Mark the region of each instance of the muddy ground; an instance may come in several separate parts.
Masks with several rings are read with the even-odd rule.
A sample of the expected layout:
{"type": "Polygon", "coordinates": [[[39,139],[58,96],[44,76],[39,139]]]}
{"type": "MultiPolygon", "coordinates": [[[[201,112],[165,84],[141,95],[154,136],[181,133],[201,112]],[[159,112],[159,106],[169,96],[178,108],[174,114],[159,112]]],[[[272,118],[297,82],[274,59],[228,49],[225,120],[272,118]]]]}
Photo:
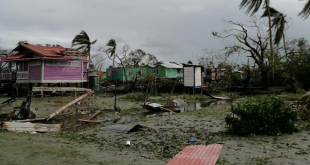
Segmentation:
{"type": "MultiPolygon", "coordinates": [[[[260,136],[242,137],[225,134],[226,126],[224,122],[225,115],[229,112],[230,103],[224,102],[210,102],[210,106],[202,108],[196,103],[206,102],[210,99],[205,96],[199,96],[179,95],[191,106],[182,113],[162,113],[150,111],[140,107],[143,101],[137,94],[122,95],[118,97],[118,106],[122,111],[116,112],[111,110],[113,106],[113,97],[105,94],[96,94],[96,96],[88,98],[66,110],[48,123],[63,123],[63,131],[59,133],[32,134],[26,133],[12,133],[0,130],[0,164],[86,164],[153,165],[164,165],[176,154],[186,146],[194,144],[202,144],[206,145],[215,143],[224,144],[217,164],[223,165],[228,164],[288,164],[305,165],[310,164],[310,130],[307,122],[299,122],[299,132],[277,136],[260,136]],[[144,126],[143,130],[126,134],[103,131],[101,127],[116,124],[139,124],[144,126]],[[81,111],[105,109],[103,113],[93,119],[102,122],[98,124],[89,124],[81,123],[78,119],[87,117],[92,114],[80,115],[81,111]],[[187,141],[192,138],[197,138],[197,143],[191,143],[187,141]],[[126,141],[132,142],[130,148],[125,145],[126,141]]],[[[74,99],[74,95],[47,97],[34,97],[32,104],[32,111],[36,113],[38,117],[44,117],[74,99]]],[[[2,113],[13,111],[13,107],[20,106],[24,98],[19,98],[16,102],[2,109],[2,113]]],[[[151,97],[149,101],[165,104],[169,96],[163,95],[159,97],[151,97]]],[[[300,95],[281,94],[285,100],[296,100],[300,95]]],[[[249,97],[240,98],[235,96],[230,96],[236,98],[235,102],[242,102],[249,97]]],[[[2,97],[0,102],[8,98],[2,97]]]]}

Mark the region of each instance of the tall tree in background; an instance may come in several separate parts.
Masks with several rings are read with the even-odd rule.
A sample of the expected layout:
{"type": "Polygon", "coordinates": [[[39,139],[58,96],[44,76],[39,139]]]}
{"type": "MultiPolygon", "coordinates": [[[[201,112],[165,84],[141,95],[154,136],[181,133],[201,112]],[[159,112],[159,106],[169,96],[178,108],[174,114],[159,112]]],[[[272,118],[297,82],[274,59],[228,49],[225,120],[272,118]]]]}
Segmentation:
{"type": "MultiPolygon", "coordinates": [[[[272,27],[271,18],[271,14],[269,6],[270,4],[270,0],[242,0],[239,6],[241,8],[239,9],[247,8],[246,12],[247,14],[251,13],[251,15],[256,14],[259,9],[262,5],[264,2],[264,7],[265,7],[268,14],[269,22],[269,30],[270,48],[272,61],[273,65],[274,65],[274,54],[273,50],[272,27]]],[[[272,77],[274,81],[274,66],[273,66],[272,70],[273,72],[272,77]]]]}
{"type": "MultiPolygon", "coordinates": [[[[254,60],[255,64],[257,65],[261,75],[262,83],[263,88],[268,89],[268,75],[270,66],[270,56],[267,50],[269,37],[263,38],[262,37],[263,30],[260,29],[261,25],[257,24],[256,20],[252,19],[252,24],[243,24],[231,21],[227,21],[228,24],[232,25],[233,28],[229,30],[225,30],[222,34],[217,32],[212,32],[213,35],[218,38],[223,39],[233,38],[236,39],[236,43],[225,45],[225,56],[229,56],[237,53],[241,55],[246,55],[254,60]],[[251,29],[257,30],[257,34],[253,34],[251,29]],[[250,55],[245,54],[245,52],[249,53],[250,55]]],[[[249,22],[251,21],[246,21],[249,22]]]]}
{"type": "MultiPolygon", "coordinates": [[[[114,39],[110,39],[108,43],[105,45],[109,47],[106,51],[110,56],[111,57],[113,57],[113,68],[112,72],[114,78],[115,76],[115,68],[114,63],[115,65],[116,49],[117,45],[115,40],[114,39]]],[[[116,107],[116,79],[115,81],[115,88],[114,92],[115,96],[114,105],[114,110],[118,109],[116,107]]]]}
{"type": "Polygon", "coordinates": [[[97,40],[91,41],[90,40],[90,39],[87,33],[83,30],[77,35],[76,35],[72,41],[72,47],[76,46],[80,46],[76,49],[82,51],[82,53],[87,53],[89,55],[89,59],[91,59],[90,57],[90,53],[91,45],[95,44],[97,40]]]}
{"type": "Polygon", "coordinates": [[[310,0],[308,0],[308,1],[305,5],[303,9],[299,14],[299,16],[300,16],[305,19],[307,19],[310,15],[310,0]]]}
{"type": "MultiPolygon", "coordinates": [[[[287,50],[285,38],[285,31],[287,22],[286,17],[284,14],[271,7],[268,8],[271,10],[269,10],[271,14],[270,14],[273,19],[272,20],[272,29],[273,27],[276,32],[275,35],[274,43],[275,45],[279,45],[280,41],[283,40],[284,49],[285,51],[285,56],[287,60],[287,50]]],[[[263,17],[268,17],[268,12],[269,11],[265,10],[262,16],[263,17]]]]}

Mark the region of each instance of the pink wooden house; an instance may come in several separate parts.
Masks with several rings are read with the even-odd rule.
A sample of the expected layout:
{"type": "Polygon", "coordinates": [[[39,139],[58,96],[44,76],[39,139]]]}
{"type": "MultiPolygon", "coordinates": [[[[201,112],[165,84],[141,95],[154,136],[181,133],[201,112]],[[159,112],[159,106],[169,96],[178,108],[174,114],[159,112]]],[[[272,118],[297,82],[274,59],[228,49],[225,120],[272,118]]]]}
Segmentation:
{"type": "Polygon", "coordinates": [[[78,83],[87,82],[87,67],[88,63],[87,59],[87,55],[80,52],[74,49],[69,48],[65,48],[61,46],[55,46],[51,47],[43,46],[39,46],[26,43],[18,46],[8,55],[7,61],[14,62],[16,63],[16,83],[78,83]]]}

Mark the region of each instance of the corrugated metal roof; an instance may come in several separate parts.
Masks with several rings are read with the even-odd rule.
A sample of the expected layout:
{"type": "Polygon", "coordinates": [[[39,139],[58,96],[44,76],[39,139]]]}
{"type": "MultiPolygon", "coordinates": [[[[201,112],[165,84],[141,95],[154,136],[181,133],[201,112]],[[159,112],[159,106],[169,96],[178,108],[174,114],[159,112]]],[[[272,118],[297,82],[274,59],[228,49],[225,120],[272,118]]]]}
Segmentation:
{"type": "MultiPolygon", "coordinates": [[[[47,46],[41,46],[29,44],[22,44],[18,46],[12,51],[17,51],[22,47],[37,53],[43,57],[48,57],[63,58],[66,56],[85,56],[88,54],[84,54],[74,49],[69,48],[65,48],[61,46],[55,46],[51,47],[47,46]]],[[[12,60],[16,59],[20,59],[27,55],[28,54],[22,53],[24,52],[20,52],[16,54],[10,54],[8,55],[8,59],[12,60]]]]}
{"type": "Polygon", "coordinates": [[[212,144],[214,145],[210,145],[206,146],[202,145],[189,146],[185,148],[172,158],[166,165],[215,165],[219,156],[221,150],[223,146],[218,144],[212,144]]]}
{"type": "Polygon", "coordinates": [[[183,68],[183,66],[175,63],[167,62],[162,62],[160,65],[166,68],[183,68]]]}

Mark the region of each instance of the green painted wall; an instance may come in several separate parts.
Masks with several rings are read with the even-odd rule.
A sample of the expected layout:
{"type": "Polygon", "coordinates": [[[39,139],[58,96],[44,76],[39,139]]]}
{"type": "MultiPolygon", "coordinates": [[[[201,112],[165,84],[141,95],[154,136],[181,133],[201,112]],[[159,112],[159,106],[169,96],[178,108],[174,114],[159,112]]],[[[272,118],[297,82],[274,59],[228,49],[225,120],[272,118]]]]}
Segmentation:
{"type": "Polygon", "coordinates": [[[111,80],[126,81],[126,79],[127,78],[128,81],[135,80],[136,78],[139,79],[144,77],[148,74],[153,74],[153,69],[149,67],[133,67],[129,68],[125,68],[125,73],[123,68],[116,68],[117,71],[115,72],[117,73],[115,77],[114,78],[112,74],[111,76],[110,70],[112,73],[112,68],[110,68],[106,69],[106,78],[107,80],[111,80]],[[126,78],[124,77],[126,76],[126,78]]]}
{"type": "Polygon", "coordinates": [[[148,67],[137,67],[125,68],[126,72],[126,76],[123,69],[124,68],[117,68],[116,70],[117,75],[115,77],[111,76],[108,75],[110,75],[109,72],[113,69],[111,68],[106,69],[106,79],[108,80],[112,80],[125,81],[125,75],[129,81],[133,80],[137,77],[138,79],[143,78],[147,75],[150,74],[160,78],[170,78],[183,77],[183,69],[176,69],[174,67],[173,69],[162,67],[164,66],[158,66],[154,68],[148,67]],[[141,71],[141,74],[138,74],[139,71],[141,71]],[[178,70],[179,70],[179,74],[178,71],[178,70]]]}

